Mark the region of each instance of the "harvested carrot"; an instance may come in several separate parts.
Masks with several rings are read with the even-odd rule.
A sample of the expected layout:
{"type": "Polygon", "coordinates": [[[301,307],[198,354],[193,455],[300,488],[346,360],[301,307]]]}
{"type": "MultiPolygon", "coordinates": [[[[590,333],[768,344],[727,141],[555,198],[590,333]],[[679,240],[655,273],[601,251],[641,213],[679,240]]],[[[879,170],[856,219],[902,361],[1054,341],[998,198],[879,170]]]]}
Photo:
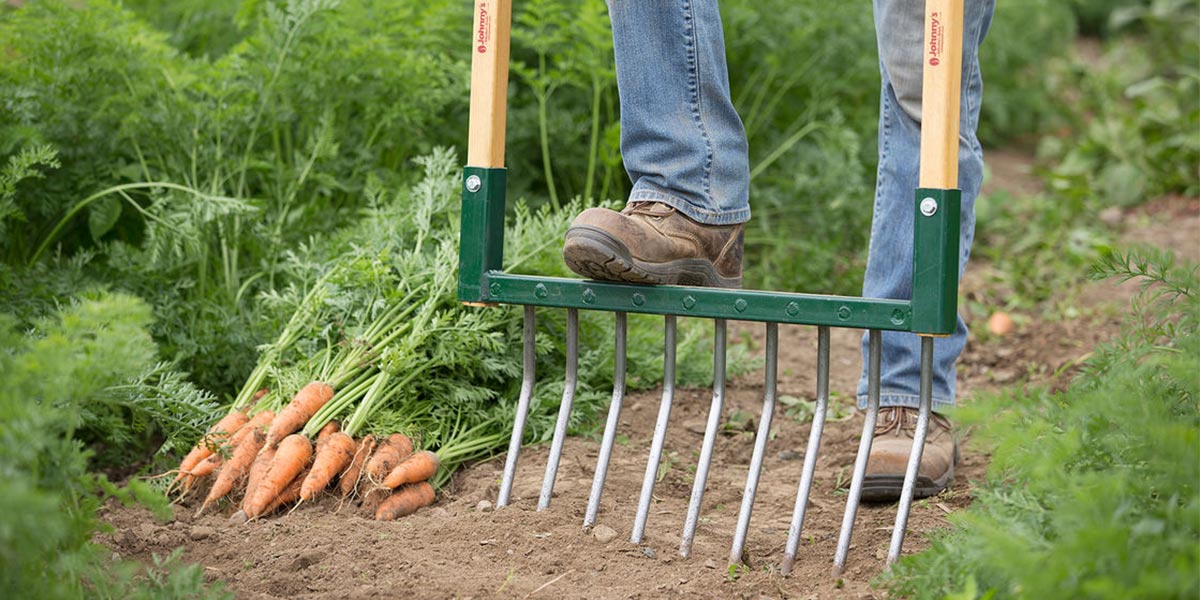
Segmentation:
{"type": "Polygon", "coordinates": [[[417,483],[427,480],[435,474],[439,466],[439,460],[435,453],[427,451],[420,451],[410,456],[395,467],[383,481],[383,486],[389,488],[395,488],[401,485],[417,483]]]}
{"type": "Polygon", "coordinates": [[[362,497],[361,508],[368,514],[374,514],[379,506],[392,494],[393,490],[379,486],[380,487],[370,487],[362,492],[362,497]]]}
{"type": "Polygon", "coordinates": [[[259,484],[268,471],[277,451],[277,448],[269,448],[265,447],[265,433],[264,436],[264,446],[254,461],[250,468],[246,487],[240,509],[244,512],[249,502],[259,484]]]}
{"type": "Polygon", "coordinates": [[[328,437],[323,445],[319,444],[314,460],[312,468],[303,483],[300,494],[301,501],[307,501],[329,486],[335,476],[346,468],[354,458],[356,446],[355,441],[348,435],[339,431],[332,434],[328,437]]]}
{"type": "Polygon", "coordinates": [[[393,433],[387,439],[380,443],[375,452],[368,461],[366,467],[366,477],[373,483],[378,483],[385,479],[392,469],[411,454],[413,447],[411,440],[405,435],[398,433],[393,433]]]}
{"type": "Polygon", "coordinates": [[[264,410],[257,413],[252,417],[229,438],[229,447],[236,447],[246,436],[251,434],[257,430],[265,432],[266,429],[275,417],[274,411],[264,410]]]}
{"type": "MultiPolygon", "coordinates": [[[[259,517],[268,515],[274,512],[280,507],[285,504],[296,501],[299,497],[303,479],[305,479],[306,473],[302,472],[290,483],[289,483],[279,495],[274,498],[258,516],[259,517]]],[[[240,510],[230,517],[230,522],[236,524],[243,524],[251,519],[244,510],[240,510]]]]}
{"type": "Polygon", "coordinates": [[[224,458],[222,454],[218,452],[214,452],[187,473],[194,479],[198,479],[209,476],[219,467],[223,464],[224,458]]]}
{"type": "Polygon", "coordinates": [[[209,506],[229,493],[244,476],[265,442],[265,433],[261,431],[255,431],[243,440],[235,449],[232,456],[222,467],[207,496],[196,514],[198,518],[209,506]]]}
{"type": "Polygon", "coordinates": [[[252,519],[261,515],[270,505],[310,462],[313,452],[312,443],[301,434],[292,434],[283,439],[279,444],[271,465],[246,505],[246,515],[252,519]]]}
{"type": "Polygon", "coordinates": [[[317,436],[316,441],[316,446],[319,450],[322,444],[324,444],[331,435],[341,430],[338,422],[331,420],[322,427],[317,436]]]}
{"type": "Polygon", "coordinates": [[[334,391],[332,387],[324,383],[315,381],[308,384],[295,395],[292,400],[276,417],[272,422],[267,434],[266,443],[267,447],[274,447],[285,437],[301,429],[314,414],[327,402],[333,397],[334,391]]]}
{"type": "Polygon", "coordinates": [[[189,474],[199,463],[211,455],[218,444],[226,439],[234,432],[241,428],[248,420],[247,415],[239,409],[228,414],[211,427],[192,450],[183,459],[177,471],[177,475],[169,488],[174,488],[184,476],[189,474]]]}
{"type": "Polygon", "coordinates": [[[348,497],[350,493],[356,489],[364,466],[368,458],[373,452],[375,445],[375,440],[374,436],[369,434],[359,441],[355,454],[350,464],[341,475],[340,482],[340,489],[342,497],[348,497]]]}
{"type": "Polygon", "coordinates": [[[411,440],[405,435],[401,433],[393,433],[387,438],[391,443],[396,446],[399,452],[402,461],[414,452],[414,446],[411,440]]]}
{"type": "Polygon", "coordinates": [[[435,493],[433,487],[426,481],[413,484],[408,484],[398,489],[379,505],[375,512],[375,520],[392,520],[412,514],[421,508],[432,504],[435,499],[435,493]]]}

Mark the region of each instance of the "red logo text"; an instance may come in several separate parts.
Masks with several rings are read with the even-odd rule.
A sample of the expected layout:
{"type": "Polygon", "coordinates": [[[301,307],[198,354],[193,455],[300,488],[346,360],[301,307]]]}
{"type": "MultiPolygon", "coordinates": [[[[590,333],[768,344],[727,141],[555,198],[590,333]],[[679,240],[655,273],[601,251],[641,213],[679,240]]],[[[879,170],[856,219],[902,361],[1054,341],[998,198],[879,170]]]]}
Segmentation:
{"type": "Polygon", "coordinates": [[[476,30],[476,35],[477,51],[482,54],[487,52],[487,48],[490,37],[490,14],[488,11],[486,0],[480,1],[479,12],[479,19],[476,30]]]}
{"type": "Polygon", "coordinates": [[[937,67],[940,63],[940,57],[943,51],[944,37],[944,28],[940,22],[940,12],[933,12],[930,16],[929,49],[929,65],[937,67]]]}

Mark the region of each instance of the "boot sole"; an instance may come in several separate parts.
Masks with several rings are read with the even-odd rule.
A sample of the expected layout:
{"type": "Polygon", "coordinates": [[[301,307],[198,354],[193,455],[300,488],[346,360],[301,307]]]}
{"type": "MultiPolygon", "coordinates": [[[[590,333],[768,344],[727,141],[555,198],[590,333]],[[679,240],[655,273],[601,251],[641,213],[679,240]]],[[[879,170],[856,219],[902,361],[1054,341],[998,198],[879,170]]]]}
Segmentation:
{"type": "MultiPolygon", "coordinates": [[[[903,489],[904,474],[897,475],[866,475],[864,479],[861,499],[865,502],[891,502],[899,500],[903,489]]],[[[918,475],[914,490],[914,499],[924,498],[934,496],[947,488],[954,475],[955,468],[958,458],[958,451],[955,447],[953,463],[943,476],[935,480],[924,476],[918,475]]]]}
{"type": "Polygon", "coordinates": [[[575,226],[567,230],[562,256],[570,269],[578,274],[591,279],[653,285],[676,285],[733,288],[741,288],[742,277],[728,278],[720,276],[711,260],[696,258],[680,259],[663,263],[649,263],[633,258],[631,253],[623,243],[604,231],[590,226],[575,226]]]}

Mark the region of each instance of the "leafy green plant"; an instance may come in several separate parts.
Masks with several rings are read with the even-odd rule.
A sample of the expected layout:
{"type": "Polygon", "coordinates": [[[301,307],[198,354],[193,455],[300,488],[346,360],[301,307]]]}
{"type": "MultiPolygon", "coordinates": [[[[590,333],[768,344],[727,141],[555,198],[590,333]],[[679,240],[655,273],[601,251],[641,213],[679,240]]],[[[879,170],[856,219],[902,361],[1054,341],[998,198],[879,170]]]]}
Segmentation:
{"type": "Polygon", "coordinates": [[[1108,255],[1095,270],[1098,276],[1140,279],[1146,284],[1118,340],[1099,346],[1069,389],[1057,393],[1043,387],[1006,392],[960,411],[962,420],[978,426],[972,442],[984,442],[993,454],[986,481],[976,489],[976,501],[969,509],[950,516],[956,528],[936,536],[931,550],[901,560],[889,582],[892,595],[919,598],[966,597],[1016,597],[1167,598],[1195,596],[1200,590],[1200,547],[1195,543],[1200,533],[1200,463],[1200,381],[1196,377],[1196,357],[1200,355],[1200,298],[1196,294],[1200,273],[1195,265],[1176,265],[1168,253],[1142,250],[1108,255]]]}
{"type": "MultiPolygon", "coordinates": [[[[166,501],[141,483],[122,490],[88,469],[93,465],[116,457],[140,443],[152,428],[169,439],[194,436],[197,429],[211,418],[216,404],[154,362],[155,349],[145,330],[150,312],[145,304],[127,296],[100,295],[37,322],[32,331],[17,332],[12,316],[0,313],[0,380],[6,383],[0,391],[0,554],[4,567],[0,572],[0,592],[6,597],[85,598],[103,589],[113,596],[162,597],[168,587],[191,597],[209,597],[198,569],[179,570],[177,560],[166,561],[147,571],[135,564],[110,560],[111,553],[89,540],[100,528],[95,512],[106,497],[149,502],[161,514],[166,501]]],[[[223,596],[217,588],[210,596],[223,596]]]]}

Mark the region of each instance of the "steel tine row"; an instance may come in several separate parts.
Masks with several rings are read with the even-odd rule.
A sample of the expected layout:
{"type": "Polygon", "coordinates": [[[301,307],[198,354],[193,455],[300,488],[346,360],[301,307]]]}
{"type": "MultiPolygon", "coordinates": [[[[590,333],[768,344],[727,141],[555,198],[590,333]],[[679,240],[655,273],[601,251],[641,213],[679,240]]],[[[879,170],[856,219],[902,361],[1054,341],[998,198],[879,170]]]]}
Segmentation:
{"type": "Polygon", "coordinates": [[[664,370],[663,393],[640,495],[634,526],[631,533],[631,543],[640,544],[643,537],[665,439],[674,393],[676,358],[676,317],[672,315],[665,315],[664,370]]]}
{"type": "Polygon", "coordinates": [[[558,468],[564,445],[576,388],[578,367],[578,309],[570,308],[567,312],[566,355],[566,373],[563,397],[560,406],[537,509],[541,511],[549,507],[558,468]]]}
{"type": "MultiPolygon", "coordinates": [[[[830,329],[826,326],[818,327],[817,399],[781,571],[786,576],[794,566],[815,474],[817,458],[829,405],[830,329]]],[[[868,403],[834,559],[833,576],[840,576],[845,568],[879,410],[882,343],[880,330],[871,330],[868,335],[868,403]]],[[[778,323],[767,323],[765,384],[762,410],[730,555],[731,565],[742,559],[777,398],[778,323]]],[[[688,557],[692,548],[724,404],[726,377],[727,322],[715,319],[713,395],[680,545],[680,555],[688,557]]],[[[677,326],[675,315],[664,316],[664,369],[663,392],[630,540],[636,544],[642,542],[664,446],[675,391],[677,326]]],[[[923,336],[921,351],[920,394],[919,413],[887,560],[889,566],[898,559],[903,543],[932,410],[933,339],[923,336]]],[[[617,311],[614,356],[614,387],[583,525],[585,529],[595,526],[626,389],[627,345],[627,314],[617,311]]],[[[535,363],[535,316],[533,306],[524,307],[523,379],[506,461],[496,506],[508,506],[534,385],[535,363]]],[[[566,380],[537,510],[548,508],[565,440],[578,379],[578,309],[568,309],[566,380]]]]}
{"type": "Polygon", "coordinates": [[[533,305],[525,305],[524,310],[523,335],[523,368],[522,383],[511,438],[496,504],[498,508],[508,506],[517,462],[523,439],[523,435],[534,386],[535,364],[535,313],[533,305]]]}
{"type": "Polygon", "coordinates": [[[880,381],[882,345],[880,331],[872,329],[869,334],[868,369],[868,404],[858,451],[837,546],[833,570],[833,577],[840,576],[845,567],[855,520],[860,501],[864,478],[879,410],[880,394],[880,381]]]}
{"type": "Polygon", "coordinates": [[[740,563],[742,557],[765,453],[776,401],[778,340],[778,323],[768,322],[766,328],[764,397],[762,411],[756,436],[755,443],[729,559],[730,564],[740,563]]]}
{"type": "Polygon", "coordinates": [[[708,415],[703,443],[695,474],[694,482],[681,540],[679,552],[681,556],[686,557],[690,555],[701,508],[709,470],[722,415],[725,395],[727,326],[725,319],[714,319],[714,351],[713,396],[708,415]]]}
{"type": "Polygon", "coordinates": [[[607,420],[601,444],[588,504],[583,524],[584,529],[590,528],[595,524],[618,425],[620,413],[625,392],[626,364],[627,315],[623,312],[615,312],[614,385],[607,420]]]}
{"type": "Polygon", "coordinates": [[[932,411],[932,384],[933,338],[929,336],[921,336],[920,382],[918,419],[915,429],[912,448],[907,467],[886,565],[891,565],[898,559],[904,539],[908,519],[932,411]]]}
{"type": "Polygon", "coordinates": [[[792,517],[789,528],[784,560],[781,567],[782,574],[786,576],[790,573],[795,561],[815,472],[820,443],[828,411],[829,397],[830,343],[830,330],[826,325],[818,328],[818,353],[817,394],[814,415],[792,517]]]}

